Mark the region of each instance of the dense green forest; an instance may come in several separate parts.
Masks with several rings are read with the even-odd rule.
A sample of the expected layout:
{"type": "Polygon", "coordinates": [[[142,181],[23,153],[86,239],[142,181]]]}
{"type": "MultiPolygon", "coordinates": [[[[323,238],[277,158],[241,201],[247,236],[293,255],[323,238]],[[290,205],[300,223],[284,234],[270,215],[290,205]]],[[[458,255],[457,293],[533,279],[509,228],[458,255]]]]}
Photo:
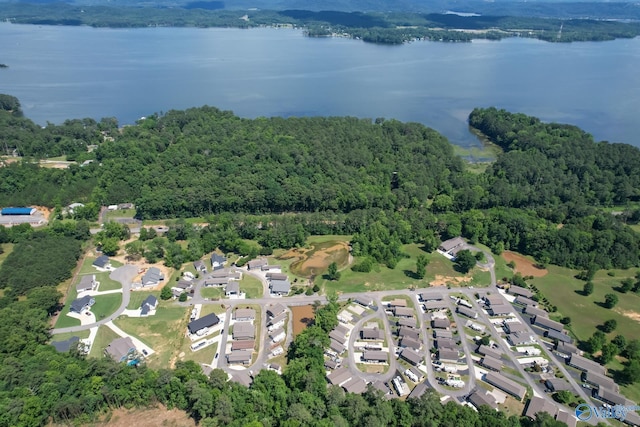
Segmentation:
{"type": "MultiPolygon", "coordinates": [[[[584,19],[585,14],[567,18],[561,13],[558,18],[547,16],[497,15],[493,13],[481,16],[460,16],[453,14],[405,12],[364,12],[248,9],[236,10],[218,8],[207,2],[194,2],[182,8],[116,7],[109,5],[82,6],[63,3],[0,3],[0,19],[16,23],[47,25],[83,25],[119,28],[159,26],[184,27],[223,27],[246,28],[274,25],[290,25],[305,28],[309,36],[320,36],[339,34],[375,43],[398,44],[417,39],[436,41],[468,41],[480,38],[495,40],[507,37],[530,37],[553,42],[591,41],[612,40],[618,38],[631,38],[640,35],[640,23],[617,20],[595,19],[584,19]]],[[[626,19],[632,19],[634,11],[627,8],[626,19]]]]}

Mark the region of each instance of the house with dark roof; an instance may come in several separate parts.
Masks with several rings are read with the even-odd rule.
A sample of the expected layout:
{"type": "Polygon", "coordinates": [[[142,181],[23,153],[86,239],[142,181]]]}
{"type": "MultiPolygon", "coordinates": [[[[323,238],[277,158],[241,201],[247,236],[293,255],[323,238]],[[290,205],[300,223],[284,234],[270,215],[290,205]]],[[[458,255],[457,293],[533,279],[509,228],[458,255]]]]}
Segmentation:
{"type": "Polygon", "coordinates": [[[564,327],[561,323],[551,320],[547,317],[535,316],[533,323],[534,325],[544,329],[551,330],[555,330],[561,332],[563,331],[564,327]]]}
{"type": "Polygon", "coordinates": [[[552,377],[545,380],[545,387],[552,392],[556,392],[566,390],[572,390],[571,385],[565,380],[560,378],[552,377]]]}
{"type": "Polygon", "coordinates": [[[364,296],[358,296],[357,298],[356,296],[355,302],[363,306],[364,307],[369,307],[373,304],[373,300],[371,298],[364,296]]]}
{"type": "Polygon", "coordinates": [[[491,394],[486,391],[481,392],[476,390],[476,391],[467,397],[468,401],[472,404],[478,409],[484,405],[488,406],[493,409],[497,409],[498,407],[497,403],[495,399],[491,394]]]}
{"type": "Polygon", "coordinates": [[[224,265],[227,261],[226,257],[216,253],[212,253],[210,259],[212,270],[219,270],[224,268],[224,265]]]}
{"type": "Polygon", "coordinates": [[[536,414],[544,412],[548,413],[552,418],[556,415],[558,410],[557,405],[555,405],[545,399],[540,397],[534,396],[530,400],[524,415],[534,420],[536,419],[536,414]]]}
{"type": "Polygon", "coordinates": [[[619,393],[619,387],[612,378],[590,371],[585,371],[582,375],[582,380],[598,388],[602,387],[619,393]]]}
{"type": "Polygon", "coordinates": [[[260,270],[263,266],[268,265],[268,262],[266,258],[257,258],[259,259],[255,259],[248,261],[247,266],[248,270],[256,270],[256,269],[260,270]]]}
{"type": "Polygon", "coordinates": [[[149,313],[157,308],[158,302],[157,298],[153,295],[149,295],[142,303],[140,308],[141,312],[140,314],[141,316],[145,316],[149,315],[149,313]]]}
{"type": "Polygon", "coordinates": [[[141,281],[143,286],[157,286],[160,282],[164,280],[164,275],[161,270],[156,267],[150,267],[143,276],[141,281]]]}
{"type": "Polygon", "coordinates": [[[388,353],[383,351],[368,350],[364,350],[362,357],[362,360],[366,362],[382,363],[386,363],[388,359],[388,353]]]}
{"type": "Polygon", "coordinates": [[[566,343],[559,340],[556,344],[556,348],[555,350],[557,354],[561,356],[566,358],[570,357],[573,353],[577,354],[578,350],[576,346],[570,343],[566,343]]]}
{"type": "Polygon", "coordinates": [[[595,397],[602,401],[611,405],[624,405],[622,406],[632,405],[632,403],[625,398],[625,397],[618,393],[603,387],[601,387],[594,393],[594,397],[595,397]]]}
{"type": "Polygon", "coordinates": [[[572,354],[569,360],[567,360],[567,364],[582,371],[587,372],[589,371],[603,375],[606,375],[606,371],[605,367],[595,362],[577,354],[572,354]]]}
{"type": "Polygon", "coordinates": [[[538,307],[538,302],[526,297],[522,296],[517,296],[514,302],[521,305],[525,306],[529,306],[538,307]]]}
{"type": "Polygon", "coordinates": [[[408,348],[404,348],[400,354],[400,357],[409,363],[415,366],[419,365],[423,360],[422,356],[421,356],[413,350],[408,348]]]}
{"type": "Polygon", "coordinates": [[[518,383],[507,378],[500,374],[496,372],[489,371],[485,376],[484,380],[488,383],[494,386],[515,397],[519,400],[521,400],[525,397],[526,393],[526,388],[518,383]]]}
{"type": "Polygon", "coordinates": [[[501,361],[490,356],[486,356],[481,359],[480,364],[485,367],[492,370],[496,371],[500,371],[503,369],[503,365],[501,361]]]}
{"type": "Polygon", "coordinates": [[[95,275],[91,274],[81,276],[80,281],[76,286],[77,293],[95,290],[98,284],[95,279],[95,275]]]}
{"type": "Polygon", "coordinates": [[[457,312],[470,318],[475,319],[477,318],[477,313],[473,310],[469,308],[462,306],[458,306],[457,308],[457,312]]]}
{"type": "Polygon", "coordinates": [[[544,336],[546,337],[560,342],[571,343],[573,342],[573,339],[568,335],[562,332],[557,331],[553,330],[547,330],[549,331],[545,331],[544,336]]]}
{"type": "Polygon", "coordinates": [[[458,251],[462,248],[465,243],[464,239],[461,237],[456,237],[451,239],[443,241],[439,246],[438,249],[445,253],[449,254],[451,256],[455,256],[458,251]]]}
{"type": "Polygon", "coordinates": [[[75,336],[72,336],[72,337],[66,340],[60,341],[52,341],[51,344],[56,350],[57,351],[62,353],[65,352],[69,352],[69,350],[77,345],[79,341],[79,337],[75,336]]]}
{"type": "Polygon", "coordinates": [[[527,298],[532,298],[534,295],[534,293],[528,289],[521,287],[513,285],[509,287],[508,292],[509,293],[513,295],[519,296],[523,296],[527,298]]]}
{"type": "Polygon", "coordinates": [[[131,338],[127,336],[115,339],[106,347],[104,351],[107,356],[112,358],[115,362],[122,362],[127,360],[135,354],[136,348],[131,338]]]}
{"type": "Polygon", "coordinates": [[[188,324],[188,329],[190,334],[202,334],[206,329],[210,328],[219,324],[220,320],[215,313],[212,313],[207,315],[193,321],[188,324]]]}
{"type": "Polygon", "coordinates": [[[70,306],[70,312],[74,312],[80,314],[90,309],[95,303],[95,299],[87,294],[86,296],[77,299],[72,302],[70,306]]]}
{"type": "Polygon", "coordinates": [[[207,268],[205,264],[202,260],[198,260],[193,262],[194,269],[198,272],[203,274],[207,273],[207,268]]]}
{"type": "Polygon", "coordinates": [[[93,266],[100,271],[106,271],[110,269],[111,269],[111,265],[109,257],[106,255],[101,255],[92,263],[92,267],[93,266]]]}

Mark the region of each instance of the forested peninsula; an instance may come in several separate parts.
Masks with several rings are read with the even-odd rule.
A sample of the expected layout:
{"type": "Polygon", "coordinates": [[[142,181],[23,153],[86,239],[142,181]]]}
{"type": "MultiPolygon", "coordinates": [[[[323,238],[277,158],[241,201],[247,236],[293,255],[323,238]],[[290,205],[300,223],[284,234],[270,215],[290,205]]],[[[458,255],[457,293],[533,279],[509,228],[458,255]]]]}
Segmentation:
{"type": "MultiPolygon", "coordinates": [[[[640,150],[629,145],[598,142],[575,126],[544,123],[533,117],[491,108],[473,110],[469,123],[504,151],[483,173],[470,173],[444,137],[422,125],[381,118],[373,120],[339,117],[245,119],[209,106],[152,115],[132,126],[119,127],[113,118],[72,120],[42,128],[23,116],[18,99],[4,94],[0,98],[0,147],[12,155],[3,157],[0,172],[0,206],[38,204],[58,209],[76,201],[92,206],[134,201],[139,218],[205,217],[208,222],[198,237],[201,246],[227,248],[246,239],[255,239],[266,249],[295,245],[308,234],[353,234],[353,251],[365,263],[383,263],[393,269],[403,243],[419,242],[429,251],[443,239],[463,234],[468,240],[487,244],[496,254],[507,248],[535,256],[541,262],[586,269],[639,267],[640,238],[628,225],[640,220],[639,210],[627,209],[615,217],[607,210],[614,206],[632,206],[640,197],[640,150]],[[77,162],[64,169],[40,167],[39,159],[62,155],[77,162]]],[[[81,352],[58,353],[49,345],[48,316],[60,309],[56,283],[67,278],[80,253],[80,246],[90,238],[88,218],[55,220],[48,228],[36,231],[27,224],[0,230],[0,243],[13,243],[13,252],[2,266],[0,312],[0,426],[91,422],[110,408],[162,405],[186,411],[203,426],[512,426],[562,426],[546,413],[532,421],[482,407],[478,411],[450,402],[443,406],[431,389],[418,398],[388,400],[371,386],[363,395],[349,394],[325,382],[323,351],[336,324],[339,306],[330,295],[328,305],[315,307],[315,323],[298,335],[290,347],[283,376],[267,370],[259,371],[249,389],[229,381],[221,369],[205,376],[195,361],[177,362],[175,369],[134,368],[105,359],[86,358],[81,352]]],[[[187,254],[198,250],[189,243],[187,254]]]]}
{"type": "MultiPolygon", "coordinates": [[[[18,2],[14,3],[0,3],[0,20],[16,23],[44,25],[62,25],[122,28],[143,27],[219,27],[248,28],[266,26],[292,26],[305,29],[305,34],[312,37],[335,36],[356,38],[367,42],[387,44],[399,44],[415,40],[423,40],[453,42],[466,42],[476,39],[498,40],[509,37],[527,37],[553,42],[600,41],[640,36],[640,22],[622,20],[571,18],[555,18],[548,16],[509,16],[505,15],[461,16],[454,14],[403,12],[357,12],[290,10],[231,10],[227,9],[209,10],[206,2],[195,2],[189,6],[164,8],[85,5],[81,6],[63,3],[34,4],[18,2]]],[[[638,11],[628,10],[627,19],[633,19],[638,11]]]]}

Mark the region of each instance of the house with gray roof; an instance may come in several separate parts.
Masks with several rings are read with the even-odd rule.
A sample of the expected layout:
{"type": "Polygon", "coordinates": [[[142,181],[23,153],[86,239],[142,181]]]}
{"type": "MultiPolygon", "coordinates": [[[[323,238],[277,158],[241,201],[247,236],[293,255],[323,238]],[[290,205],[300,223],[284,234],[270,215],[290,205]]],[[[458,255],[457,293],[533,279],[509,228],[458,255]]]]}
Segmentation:
{"type": "Polygon", "coordinates": [[[248,261],[247,266],[248,270],[256,270],[256,269],[260,270],[263,266],[268,265],[268,262],[266,258],[257,258],[259,259],[255,259],[248,261]]]}
{"type": "Polygon", "coordinates": [[[575,416],[568,412],[561,410],[560,410],[556,416],[556,420],[562,423],[564,423],[569,427],[576,427],[577,425],[577,419],[575,416]]]}
{"type": "Polygon", "coordinates": [[[560,342],[571,343],[573,342],[573,339],[568,335],[562,332],[557,331],[553,330],[549,330],[544,333],[544,336],[560,342]]]}
{"type": "Polygon", "coordinates": [[[281,295],[285,296],[289,294],[291,287],[291,285],[288,279],[284,280],[271,280],[270,282],[271,294],[276,295],[281,295]]]}
{"type": "Polygon", "coordinates": [[[630,406],[634,404],[629,401],[625,397],[618,393],[603,387],[601,387],[595,392],[594,396],[600,400],[611,405],[617,405],[630,406]]]}
{"type": "Polygon", "coordinates": [[[535,336],[529,333],[523,332],[516,332],[508,335],[507,339],[512,346],[516,346],[532,344],[536,342],[535,336]]]}
{"type": "Polygon", "coordinates": [[[369,350],[364,350],[362,357],[362,360],[368,362],[382,363],[386,363],[388,359],[389,354],[383,351],[369,350]]]}
{"type": "Polygon", "coordinates": [[[236,341],[232,341],[231,344],[231,351],[245,350],[249,350],[253,351],[253,350],[255,346],[255,340],[240,340],[236,341]]]}
{"type": "Polygon", "coordinates": [[[494,386],[515,397],[519,400],[521,400],[525,397],[526,393],[526,388],[518,383],[507,378],[500,374],[496,372],[489,371],[485,376],[484,380],[488,383],[494,386]]]}
{"type": "Polygon", "coordinates": [[[352,375],[348,368],[342,367],[337,369],[330,373],[327,377],[329,382],[333,385],[338,386],[349,381],[352,377],[352,375]]]}
{"type": "Polygon", "coordinates": [[[498,305],[493,305],[487,310],[490,315],[493,316],[505,316],[511,314],[513,310],[514,311],[513,307],[509,304],[502,304],[498,305]]]}
{"type": "Polygon", "coordinates": [[[252,351],[248,350],[239,350],[237,351],[233,351],[227,355],[227,362],[230,364],[239,364],[246,365],[250,364],[252,356],[252,351]]]}
{"type": "Polygon", "coordinates": [[[480,364],[485,367],[492,370],[496,371],[500,371],[503,369],[503,365],[501,361],[490,356],[486,356],[481,359],[480,364]]]}
{"type": "Polygon", "coordinates": [[[546,379],[545,384],[548,390],[552,392],[556,392],[560,391],[567,390],[571,391],[572,389],[571,385],[565,380],[560,378],[553,377],[546,379]]]}
{"type": "Polygon", "coordinates": [[[149,315],[149,313],[157,308],[158,302],[157,298],[153,295],[149,295],[142,303],[140,308],[141,312],[140,314],[141,316],[145,316],[149,315]]]}
{"type": "Polygon", "coordinates": [[[475,319],[477,318],[477,313],[473,310],[469,308],[462,306],[458,306],[457,308],[457,312],[470,318],[475,319]]]}
{"type": "Polygon", "coordinates": [[[557,354],[561,356],[566,358],[570,357],[573,353],[577,354],[578,350],[576,346],[570,343],[566,343],[559,340],[556,344],[556,348],[555,350],[557,354]]]}
{"type": "Polygon", "coordinates": [[[451,325],[450,321],[447,319],[441,319],[437,318],[439,319],[433,319],[431,323],[433,328],[444,329],[448,329],[451,325]]]}
{"type": "Polygon", "coordinates": [[[548,317],[548,312],[538,307],[530,306],[525,306],[524,310],[523,308],[523,313],[530,315],[528,316],[537,317],[548,317]]]}
{"type": "Polygon", "coordinates": [[[90,309],[95,303],[95,299],[87,294],[86,296],[77,299],[72,302],[70,306],[70,312],[74,312],[80,314],[90,309]]]}
{"type": "Polygon", "coordinates": [[[475,392],[468,396],[468,401],[474,405],[478,410],[481,406],[486,405],[493,409],[497,409],[498,407],[497,403],[493,395],[492,395],[486,391],[480,391],[476,390],[475,392]]]}
{"type": "Polygon", "coordinates": [[[202,260],[196,260],[198,261],[194,261],[193,265],[196,271],[203,274],[207,273],[207,268],[205,264],[202,260]]]}
{"type": "Polygon", "coordinates": [[[377,328],[364,328],[361,332],[361,338],[364,340],[383,340],[384,338],[384,331],[377,328]]]}
{"type": "Polygon", "coordinates": [[[458,251],[462,248],[465,243],[464,239],[461,237],[456,237],[451,239],[443,241],[439,246],[438,249],[454,257],[458,251]]]}
{"type": "Polygon", "coordinates": [[[388,302],[388,306],[391,308],[400,307],[407,307],[407,302],[406,300],[401,298],[397,298],[388,302]]]}
{"type": "Polygon", "coordinates": [[[567,364],[582,371],[586,372],[590,371],[602,375],[606,375],[606,371],[605,367],[595,362],[577,354],[572,354],[570,358],[567,362],[567,364]]]}
{"type": "Polygon", "coordinates": [[[127,336],[115,339],[106,347],[104,351],[107,356],[112,358],[115,362],[122,362],[127,360],[135,354],[136,348],[131,338],[127,336]]]}
{"type": "Polygon", "coordinates": [[[342,385],[343,389],[348,393],[361,394],[365,392],[367,387],[367,382],[360,378],[353,378],[348,381],[342,385]]]}
{"type": "Polygon", "coordinates": [[[415,340],[419,340],[419,331],[412,328],[402,327],[398,329],[398,336],[401,337],[406,337],[411,338],[415,340]]]}
{"type": "Polygon", "coordinates": [[[262,266],[261,267],[261,271],[265,271],[276,270],[280,270],[282,266],[278,265],[264,265],[262,266]]]}
{"type": "Polygon", "coordinates": [[[394,316],[399,317],[408,317],[406,318],[414,317],[414,312],[412,308],[408,307],[394,307],[393,312],[394,312],[394,316]]]}
{"type": "Polygon", "coordinates": [[[434,338],[449,338],[449,339],[453,338],[453,334],[451,331],[442,329],[435,329],[434,328],[433,333],[434,338]]]}
{"type": "Polygon", "coordinates": [[[77,293],[96,290],[97,284],[95,279],[95,275],[90,274],[81,276],[80,281],[76,286],[77,293]]]}
{"type": "Polygon", "coordinates": [[[233,324],[233,340],[253,340],[255,337],[255,328],[253,324],[249,322],[237,322],[233,324]]]}
{"type": "Polygon", "coordinates": [[[226,257],[222,255],[216,253],[212,253],[210,259],[212,270],[219,270],[224,268],[224,265],[227,261],[226,257]]]}
{"type": "Polygon", "coordinates": [[[397,322],[397,325],[403,327],[401,326],[412,328],[416,328],[417,326],[417,321],[415,317],[407,317],[405,318],[399,318],[397,322]]]}
{"type": "Polygon", "coordinates": [[[459,354],[457,350],[446,348],[442,348],[444,349],[438,349],[438,359],[440,362],[447,363],[457,363],[457,362],[459,358],[459,354]]]}
{"type": "Polygon", "coordinates": [[[540,397],[534,396],[530,400],[524,415],[534,420],[536,419],[536,414],[544,412],[548,413],[552,418],[556,415],[558,410],[557,405],[555,405],[545,399],[540,397]]]}
{"type": "Polygon", "coordinates": [[[598,388],[602,387],[619,393],[619,387],[612,378],[590,371],[583,372],[582,380],[598,388]]]}
{"type": "Polygon", "coordinates": [[[424,292],[426,293],[423,293],[419,294],[420,300],[424,302],[433,301],[443,301],[444,299],[442,294],[440,293],[424,292]]]}
{"type": "Polygon", "coordinates": [[[426,301],[423,305],[426,311],[437,310],[449,307],[447,301],[441,300],[437,300],[435,301],[426,301]]]}
{"type": "Polygon", "coordinates": [[[279,304],[274,304],[267,308],[267,312],[268,316],[273,317],[271,318],[276,317],[282,314],[286,311],[286,307],[284,305],[277,303],[279,304]]]}
{"type": "Polygon", "coordinates": [[[232,296],[239,296],[240,294],[240,286],[239,282],[232,281],[227,284],[225,288],[225,296],[229,297],[232,296]]]}
{"type": "Polygon", "coordinates": [[[415,366],[419,365],[423,360],[422,356],[421,356],[413,350],[409,348],[404,348],[400,354],[400,357],[409,363],[415,366]]]}
{"type": "Polygon", "coordinates": [[[496,359],[500,359],[502,354],[499,350],[497,350],[485,345],[481,345],[477,350],[477,354],[478,353],[485,356],[490,356],[496,359]]]}
{"type": "Polygon", "coordinates": [[[243,308],[239,308],[234,311],[233,312],[233,319],[237,321],[245,321],[254,320],[256,317],[256,311],[255,309],[243,308]]]}
{"type": "Polygon", "coordinates": [[[356,296],[355,302],[365,307],[369,307],[373,304],[373,300],[371,298],[364,296],[358,296],[357,298],[356,296]]]}
{"type": "Polygon", "coordinates": [[[287,274],[281,273],[271,272],[267,272],[266,275],[267,280],[288,280],[288,278],[287,274]]]}
{"type": "Polygon", "coordinates": [[[414,350],[419,350],[422,344],[418,341],[408,337],[406,337],[401,339],[399,343],[399,347],[404,348],[410,348],[414,350]]]}
{"type": "Polygon", "coordinates": [[[214,287],[227,285],[229,282],[229,277],[225,276],[226,277],[213,277],[206,279],[205,278],[204,285],[206,287],[214,287]]]}
{"type": "Polygon", "coordinates": [[[525,306],[529,306],[538,307],[538,302],[526,297],[522,296],[517,296],[515,300],[515,303],[525,306]]]}
{"type": "Polygon", "coordinates": [[[330,349],[332,350],[338,354],[342,354],[345,350],[345,346],[334,339],[330,339],[330,349]]]}
{"type": "Polygon", "coordinates": [[[515,333],[526,333],[530,331],[530,329],[525,325],[519,322],[503,322],[503,328],[508,334],[515,333]]]}
{"type": "Polygon", "coordinates": [[[528,289],[514,285],[511,285],[508,290],[508,293],[518,296],[523,296],[527,298],[532,298],[534,295],[534,293],[528,289]]]}
{"type": "Polygon", "coordinates": [[[485,295],[483,298],[486,304],[493,307],[493,306],[500,305],[505,305],[506,303],[505,299],[500,295],[498,294],[492,294],[488,295],[485,295]]]}
{"type": "Polygon", "coordinates": [[[459,347],[453,339],[445,338],[439,338],[434,341],[434,343],[435,347],[439,349],[442,348],[457,349],[459,347]]]}
{"type": "Polygon", "coordinates": [[[343,345],[347,342],[347,338],[340,332],[336,330],[332,330],[329,334],[329,337],[343,345]]]}
{"type": "Polygon", "coordinates": [[[154,286],[159,285],[160,281],[164,280],[164,275],[161,270],[156,267],[150,267],[145,273],[142,278],[141,283],[142,281],[142,286],[154,286]]]}
{"type": "Polygon", "coordinates": [[[562,332],[565,326],[560,323],[552,320],[546,317],[536,316],[533,323],[534,325],[544,329],[550,330],[554,330],[562,332]]]}

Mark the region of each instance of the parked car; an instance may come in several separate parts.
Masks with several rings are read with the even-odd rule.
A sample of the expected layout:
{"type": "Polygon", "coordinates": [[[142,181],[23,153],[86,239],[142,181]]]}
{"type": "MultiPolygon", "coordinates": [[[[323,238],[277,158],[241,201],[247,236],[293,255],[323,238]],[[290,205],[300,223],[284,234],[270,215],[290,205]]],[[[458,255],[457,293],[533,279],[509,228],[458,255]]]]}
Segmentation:
{"type": "Polygon", "coordinates": [[[214,357],[214,361],[216,359],[218,359],[219,353],[216,353],[214,357]]]}
{"type": "Polygon", "coordinates": [[[142,349],[142,352],[144,356],[148,356],[148,353],[146,349],[142,349]]]}

